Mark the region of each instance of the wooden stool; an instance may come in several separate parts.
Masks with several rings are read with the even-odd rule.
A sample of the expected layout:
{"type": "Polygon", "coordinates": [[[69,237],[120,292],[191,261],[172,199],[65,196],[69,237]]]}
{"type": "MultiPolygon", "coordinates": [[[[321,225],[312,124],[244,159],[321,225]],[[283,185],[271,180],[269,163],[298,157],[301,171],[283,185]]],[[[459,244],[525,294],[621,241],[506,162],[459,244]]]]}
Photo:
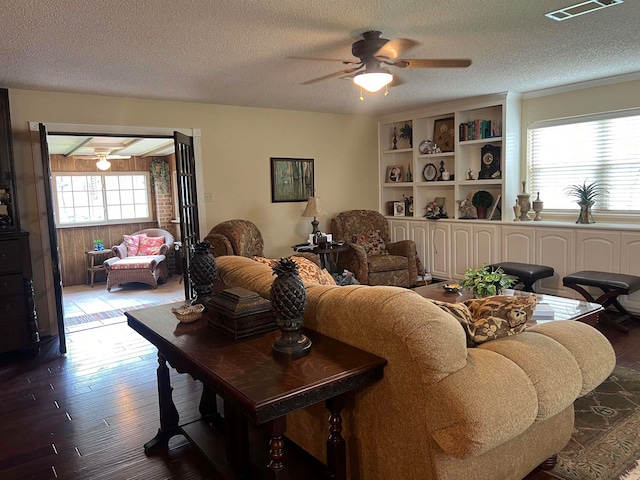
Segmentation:
{"type": "MultiPolygon", "coordinates": [[[[563,278],[563,285],[580,293],[587,301],[601,304],[606,309],[609,305],[613,305],[623,316],[618,321],[622,321],[630,317],[640,321],[639,318],[626,310],[619,302],[617,298],[620,295],[628,295],[640,290],[640,277],[631,275],[604,272],[594,271],[581,271],[568,275],[563,278]],[[586,289],[581,286],[590,286],[598,288],[604,293],[595,299],[586,289]]],[[[628,332],[627,328],[620,325],[604,312],[599,313],[605,322],[620,331],[628,332]]]]}
{"type": "Polygon", "coordinates": [[[531,292],[535,293],[533,285],[537,280],[548,277],[553,276],[554,272],[554,268],[546,266],[514,262],[501,262],[489,266],[493,269],[500,267],[506,274],[516,276],[519,282],[524,283],[523,291],[531,292]]]}

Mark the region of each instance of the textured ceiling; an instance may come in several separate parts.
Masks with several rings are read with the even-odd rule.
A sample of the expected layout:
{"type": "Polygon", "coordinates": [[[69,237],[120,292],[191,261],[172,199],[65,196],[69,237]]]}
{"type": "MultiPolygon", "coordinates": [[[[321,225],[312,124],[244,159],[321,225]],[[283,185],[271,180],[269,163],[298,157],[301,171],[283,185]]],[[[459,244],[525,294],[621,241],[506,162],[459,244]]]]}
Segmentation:
{"type": "Polygon", "coordinates": [[[622,4],[560,22],[548,19],[543,14],[579,2],[570,0],[348,0],[250,0],[240,1],[90,0],[32,0],[23,2],[3,0],[0,35],[0,87],[83,93],[350,114],[376,114],[406,109],[437,102],[503,91],[524,92],[639,71],[640,37],[637,32],[640,10],[637,0],[627,0],[622,4]],[[285,57],[300,56],[352,60],[351,45],[366,30],[381,30],[385,38],[404,37],[420,43],[403,58],[469,58],[474,63],[467,69],[394,69],[405,83],[390,89],[390,95],[365,93],[365,101],[359,101],[359,91],[350,80],[335,78],[306,86],[303,82],[345,68],[338,62],[294,60],[285,57]]]}

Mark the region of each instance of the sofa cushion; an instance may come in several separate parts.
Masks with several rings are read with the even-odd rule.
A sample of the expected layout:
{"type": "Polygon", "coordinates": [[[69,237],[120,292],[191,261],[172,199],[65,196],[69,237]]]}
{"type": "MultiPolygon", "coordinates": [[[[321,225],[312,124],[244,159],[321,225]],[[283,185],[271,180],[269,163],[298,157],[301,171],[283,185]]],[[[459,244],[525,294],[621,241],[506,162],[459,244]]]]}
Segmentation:
{"type": "Polygon", "coordinates": [[[156,255],[160,254],[160,250],[165,241],[165,237],[150,237],[144,236],[139,239],[139,247],[137,255],[140,256],[156,255]]]}
{"type": "Polygon", "coordinates": [[[361,245],[364,249],[367,255],[388,255],[385,242],[381,235],[380,230],[375,230],[366,234],[359,234],[353,235],[352,242],[361,245]]]}
{"type": "MultiPolygon", "coordinates": [[[[336,285],[336,282],[326,269],[322,269],[316,264],[307,258],[296,256],[295,255],[290,257],[298,266],[298,273],[304,283],[315,283],[323,285],[336,285]]],[[[258,262],[268,265],[271,269],[277,264],[279,260],[256,256],[252,258],[258,262]]]]}
{"type": "Polygon", "coordinates": [[[367,258],[370,273],[387,272],[399,270],[408,270],[408,262],[407,257],[395,255],[381,254],[379,255],[372,255],[367,258]]]}
{"type": "Polygon", "coordinates": [[[129,257],[122,259],[120,259],[110,264],[110,269],[118,270],[131,269],[153,269],[157,264],[165,259],[165,255],[152,255],[150,256],[141,256],[129,257]]]}
{"type": "Polygon", "coordinates": [[[139,249],[139,244],[140,238],[148,236],[146,234],[130,235],[123,235],[124,242],[127,249],[127,256],[137,256],[139,249]]]}
{"type": "Polygon", "coordinates": [[[535,309],[537,302],[535,295],[517,296],[507,296],[497,295],[476,299],[466,300],[464,304],[468,306],[472,316],[476,320],[483,318],[496,317],[509,321],[510,327],[516,327],[522,325],[531,318],[535,309]]]}

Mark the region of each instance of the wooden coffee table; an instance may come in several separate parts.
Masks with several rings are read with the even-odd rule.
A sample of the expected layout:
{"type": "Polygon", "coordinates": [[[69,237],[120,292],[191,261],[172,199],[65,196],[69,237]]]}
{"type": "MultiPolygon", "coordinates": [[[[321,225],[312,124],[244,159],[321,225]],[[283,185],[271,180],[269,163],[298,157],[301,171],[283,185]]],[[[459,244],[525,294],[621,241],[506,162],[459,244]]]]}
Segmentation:
{"type": "MultiPolygon", "coordinates": [[[[537,324],[551,321],[566,320],[578,320],[594,325],[599,319],[599,314],[603,309],[601,305],[584,301],[555,296],[546,294],[535,294],[539,303],[545,303],[552,307],[554,311],[554,319],[541,319],[528,322],[528,324],[537,324]]],[[[472,294],[464,290],[459,293],[450,293],[445,291],[443,287],[444,283],[436,283],[414,288],[415,292],[426,298],[436,300],[452,303],[463,302],[474,297],[472,294]]],[[[518,290],[507,289],[502,292],[502,295],[513,296],[525,296],[532,295],[532,293],[518,290]]]]}
{"type": "Polygon", "coordinates": [[[165,447],[172,436],[183,433],[227,479],[264,477],[274,479],[302,478],[309,479],[323,478],[328,467],[328,478],[346,480],[346,449],[343,437],[341,412],[346,396],[381,379],[387,360],[310,330],[304,332],[313,342],[311,354],[296,360],[277,360],[272,355],[271,347],[281,333],[274,331],[241,340],[233,340],[208,327],[208,314],[192,324],[179,324],[170,309],[183,304],[178,303],[126,312],[128,325],[158,348],[158,365],[157,374],[160,415],[160,428],[156,436],[143,446],[148,456],[165,447]],[[311,460],[304,460],[302,467],[312,470],[301,472],[290,469],[295,445],[288,442],[285,456],[286,414],[323,401],[329,411],[326,467],[310,464],[311,460]],[[167,362],[179,372],[188,374],[205,385],[200,406],[201,420],[180,426],[178,411],[173,403],[167,362]],[[264,451],[255,453],[250,446],[250,426],[246,421],[267,431],[268,445],[260,444],[264,451]],[[224,436],[213,426],[221,417],[217,411],[216,394],[224,400],[224,436]]]}

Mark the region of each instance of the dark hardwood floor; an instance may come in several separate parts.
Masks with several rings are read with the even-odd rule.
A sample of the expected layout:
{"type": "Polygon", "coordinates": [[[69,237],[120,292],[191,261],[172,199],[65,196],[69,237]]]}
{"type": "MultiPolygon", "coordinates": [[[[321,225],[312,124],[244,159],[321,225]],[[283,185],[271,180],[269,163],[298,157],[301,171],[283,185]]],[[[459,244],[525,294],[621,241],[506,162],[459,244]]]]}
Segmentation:
{"type": "MultiPolygon", "coordinates": [[[[15,354],[0,355],[0,478],[4,480],[21,479],[138,479],[142,480],[169,479],[220,479],[217,473],[183,437],[173,437],[166,453],[155,457],[146,457],[141,446],[154,436],[158,427],[158,412],[155,370],[157,366],[156,349],[124,323],[75,332],[67,336],[68,356],[59,356],[56,338],[44,339],[38,357],[15,354]]],[[[597,326],[611,341],[616,351],[619,365],[640,369],[640,323],[628,319],[629,335],[597,326]]],[[[201,386],[187,376],[172,371],[173,396],[183,421],[197,418],[201,386]]],[[[554,478],[543,472],[533,472],[526,480],[547,480],[554,478]]]]}

